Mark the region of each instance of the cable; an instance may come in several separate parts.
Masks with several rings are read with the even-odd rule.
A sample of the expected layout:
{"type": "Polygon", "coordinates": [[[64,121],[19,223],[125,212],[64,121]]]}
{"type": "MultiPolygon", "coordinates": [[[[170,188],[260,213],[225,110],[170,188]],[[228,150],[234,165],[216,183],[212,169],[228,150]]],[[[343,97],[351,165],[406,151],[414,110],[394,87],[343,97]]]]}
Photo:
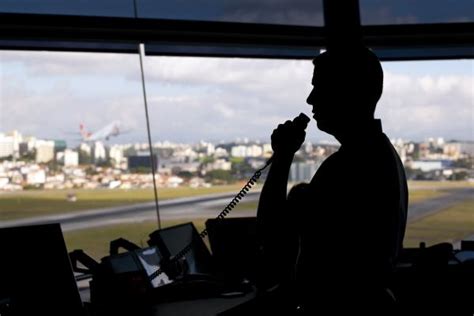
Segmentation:
{"type": "Polygon", "coordinates": [[[143,63],[143,59],[142,54],[144,54],[143,49],[145,44],[139,44],[139,55],[141,74],[141,78],[145,110],[147,131],[149,149],[150,153],[150,159],[152,172],[152,176],[154,192],[155,204],[157,216],[158,229],[161,229],[161,222],[159,208],[157,187],[155,177],[156,172],[156,168],[152,145],[151,134],[148,109],[147,96],[145,82],[144,68],[143,63]]]}

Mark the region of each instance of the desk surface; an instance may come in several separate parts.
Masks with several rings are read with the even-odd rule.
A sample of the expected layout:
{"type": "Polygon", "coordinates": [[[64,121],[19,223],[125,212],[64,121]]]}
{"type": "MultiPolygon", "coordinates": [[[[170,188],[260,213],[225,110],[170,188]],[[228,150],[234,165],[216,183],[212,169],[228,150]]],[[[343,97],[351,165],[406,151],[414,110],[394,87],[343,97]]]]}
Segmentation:
{"type": "Polygon", "coordinates": [[[255,293],[249,293],[244,296],[229,298],[213,298],[184,301],[180,301],[169,303],[165,303],[154,306],[153,310],[157,316],[177,315],[188,316],[186,315],[194,316],[217,315],[217,314],[227,310],[245,302],[255,297],[255,293]]]}
{"type": "MultiPolygon", "coordinates": [[[[188,316],[186,315],[195,316],[212,316],[232,308],[254,298],[255,296],[255,292],[251,292],[245,295],[236,297],[222,298],[221,297],[204,299],[188,300],[170,302],[157,304],[151,308],[149,313],[147,312],[147,316],[164,316],[173,315],[188,316]]],[[[90,302],[89,288],[81,288],[80,292],[83,302],[90,302]]]]}

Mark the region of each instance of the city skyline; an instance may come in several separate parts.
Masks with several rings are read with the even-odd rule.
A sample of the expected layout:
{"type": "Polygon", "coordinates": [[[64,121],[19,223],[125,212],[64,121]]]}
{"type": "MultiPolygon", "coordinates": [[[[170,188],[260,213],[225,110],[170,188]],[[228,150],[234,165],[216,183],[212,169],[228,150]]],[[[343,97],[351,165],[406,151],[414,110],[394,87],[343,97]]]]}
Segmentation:
{"type": "MultiPolygon", "coordinates": [[[[0,137],[4,137],[16,133],[20,134],[23,139],[33,139],[37,141],[64,141],[69,149],[79,148],[79,147],[84,144],[92,147],[94,143],[99,143],[106,147],[119,146],[144,146],[148,147],[148,141],[144,139],[130,142],[120,141],[120,135],[114,135],[113,139],[103,140],[76,140],[69,142],[64,138],[45,138],[35,135],[23,134],[20,129],[13,129],[15,130],[5,131],[0,130],[0,137]]],[[[249,137],[236,137],[233,139],[215,141],[217,140],[204,139],[188,142],[182,142],[170,140],[168,139],[156,141],[152,139],[152,145],[160,147],[161,146],[166,147],[167,145],[176,146],[182,145],[193,146],[208,143],[217,146],[224,144],[258,144],[262,145],[271,143],[270,139],[266,140],[258,139],[253,139],[249,137]]],[[[435,142],[448,143],[452,142],[469,143],[474,143],[474,139],[450,139],[440,136],[430,136],[420,140],[400,138],[401,137],[389,137],[393,143],[401,141],[404,143],[426,143],[435,142]]],[[[334,138],[330,139],[331,138],[324,139],[313,141],[307,138],[303,144],[310,143],[314,145],[322,144],[323,145],[333,145],[338,146],[341,144],[334,138]]]]}
{"type": "MultiPolygon", "coordinates": [[[[55,141],[24,137],[18,131],[9,136],[0,133],[0,192],[36,189],[89,189],[106,188],[113,189],[150,188],[152,182],[150,163],[154,161],[158,185],[168,187],[177,187],[183,185],[194,187],[208,187],[214,184],[227,184],[246,179],[257,169],[261,168],[272,154],[272,149],[270,143],[256,143],[251,140],[241,143],[212,144],[203,142],[195,144],[153,143],[153,160],[151,160],[148,143],[106,146],[101,141],[82,143],[79,148],[68,149],[65,141],[55,141]]],[[[442,139],[431,139],[426,143],[405,142],[401,140],[392,140],[394,145],[406,170],[407,178],[418,180],[474,180],[473,166],[474,142],[446,142],[442,139]]],[[[338,150],[338,146],[327,144],[314,144],[306,142],[296,154],[289,173],[290,181],[309,181],[324,160],[338,150]]],[[[369,153],[361,145],[359,155],[365,155],[369,153]]]]}

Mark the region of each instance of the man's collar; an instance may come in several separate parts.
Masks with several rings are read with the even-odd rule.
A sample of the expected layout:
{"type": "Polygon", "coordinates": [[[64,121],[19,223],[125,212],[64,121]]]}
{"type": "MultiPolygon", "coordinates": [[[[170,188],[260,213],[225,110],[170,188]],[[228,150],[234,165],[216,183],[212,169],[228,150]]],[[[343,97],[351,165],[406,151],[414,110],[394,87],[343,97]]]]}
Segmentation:
{"type": "Polygon", "coordinates": [[[360,125],[358,130],[354,131],[350,137],[347,142],[342,142],[342,139],[338,139],[341,143],[341,147],[351,147],[363,145],[365,143],[371,143],[373,138],[383,133],[382,124],[380,119],[374,119],[368,122],[367,121],[364,125],[360,125]]]}
{"type": "Polygon", "coordinates": [[[372,127],[374,131],[381,133],[383,132],[381,120],[379,119],[375,119],[371,122],[373,127],[372,127]]]}

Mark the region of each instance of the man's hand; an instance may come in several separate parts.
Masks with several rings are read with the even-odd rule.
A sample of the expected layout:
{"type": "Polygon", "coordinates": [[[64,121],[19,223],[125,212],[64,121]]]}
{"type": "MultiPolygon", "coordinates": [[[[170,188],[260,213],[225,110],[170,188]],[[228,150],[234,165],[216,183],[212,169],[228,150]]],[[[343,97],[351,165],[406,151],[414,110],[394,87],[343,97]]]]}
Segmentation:
{"type": "Polygon", "coordinates": [[[271,138],[272,148],[275,154],[290,155],[294,155],[295,152],[298,151],[305,139],[306,134],[304,129],[306,126],[306,124],[302,124],[300,119],[297,118],[292,121],[288,120],[284,124],[280,124],[272,133],[271,138]]]}

